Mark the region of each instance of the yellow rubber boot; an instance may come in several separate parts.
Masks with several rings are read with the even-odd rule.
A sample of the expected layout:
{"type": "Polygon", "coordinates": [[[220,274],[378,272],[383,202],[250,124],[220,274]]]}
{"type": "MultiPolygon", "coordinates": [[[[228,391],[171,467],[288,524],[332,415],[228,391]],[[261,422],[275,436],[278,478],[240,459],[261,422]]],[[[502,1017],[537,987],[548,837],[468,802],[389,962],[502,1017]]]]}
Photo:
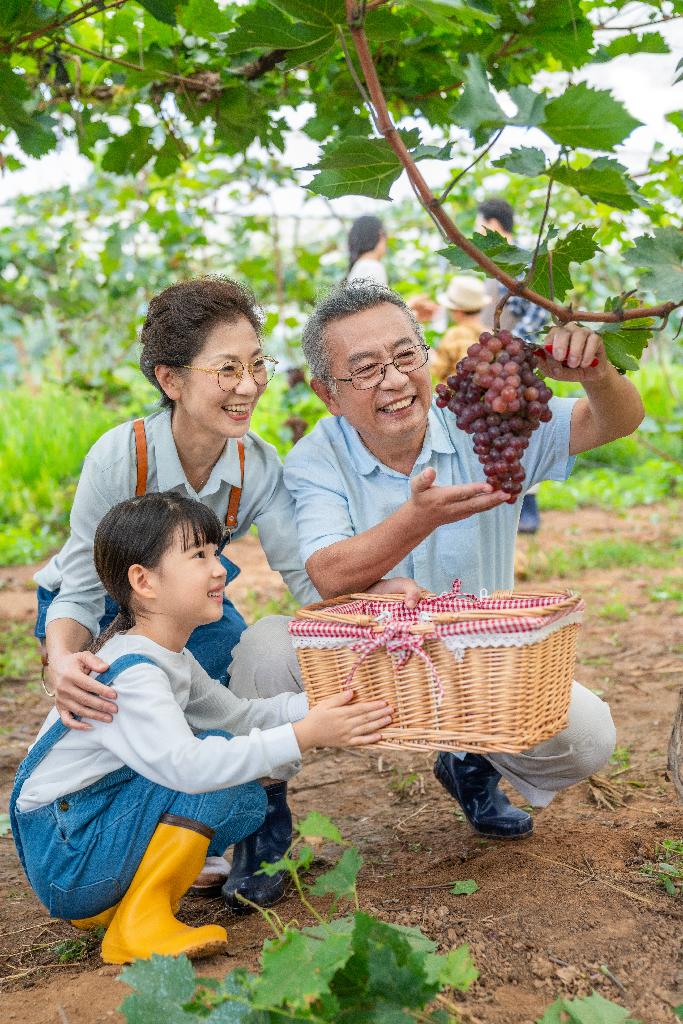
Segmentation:
{"type": "Polygon", "coordinates": [[[157,826],[129,888],[120,903],[103,939],[101,955],[104,962],[114,964],[127,963],[135,959],[146,959],[155,954],[176,956],[182,954],[192,957],[208,956],[227,949],[227,932],[219,926],[211,925],[193,928],[183,924],[175,918],[173,909],[192,884],[203,864],[210,840],[210,830],[201,823],[165,815],[157,826]]]}
{"type": "Polygon", "coordinates": [[[107,928],[111,922],[118,908],[119,903],[95,916],[83,919],[75,919],[70,922],[76,928],[82,930],[91,930],[101,926],[107,928]]]}

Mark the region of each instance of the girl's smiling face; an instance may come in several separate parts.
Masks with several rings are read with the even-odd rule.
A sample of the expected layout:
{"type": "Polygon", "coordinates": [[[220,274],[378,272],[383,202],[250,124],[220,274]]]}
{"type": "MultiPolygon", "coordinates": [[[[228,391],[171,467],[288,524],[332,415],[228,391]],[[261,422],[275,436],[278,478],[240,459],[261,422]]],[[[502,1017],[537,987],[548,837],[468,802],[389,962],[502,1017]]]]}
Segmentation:
{"type": "Polygon", "coordinates": [[[142,621],[145,617],[163,616],[172,622],[177,621],[191,631],[198,626],[220,620],[223,612],[223,597],[227,573],[219,558],[219,548],[210,543],[192,544],[187,548],[180,531],[162,557],[156,569],[144,571],[149,589],[139,596],[144,607],[137,616],[142,621]]]}

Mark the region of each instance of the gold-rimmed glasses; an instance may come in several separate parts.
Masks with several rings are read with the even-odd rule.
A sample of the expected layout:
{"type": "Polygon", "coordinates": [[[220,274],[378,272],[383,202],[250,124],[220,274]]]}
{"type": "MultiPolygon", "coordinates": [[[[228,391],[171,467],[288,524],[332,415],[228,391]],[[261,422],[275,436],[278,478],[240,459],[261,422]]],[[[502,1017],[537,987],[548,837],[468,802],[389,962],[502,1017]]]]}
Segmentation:
{"type": "Polygon", "coordinates": [[[237,358],[231,359],[220,368],[212,367],[203,367],[191,365],[182,365],[183,368],[216,375],[219,387],[224,391],[228,392],[235,389],[241,380],[246,368],[257,387],[265,387],[273,377],[278,361],[274,357],[262,355],[245,365],[237,358]]]}

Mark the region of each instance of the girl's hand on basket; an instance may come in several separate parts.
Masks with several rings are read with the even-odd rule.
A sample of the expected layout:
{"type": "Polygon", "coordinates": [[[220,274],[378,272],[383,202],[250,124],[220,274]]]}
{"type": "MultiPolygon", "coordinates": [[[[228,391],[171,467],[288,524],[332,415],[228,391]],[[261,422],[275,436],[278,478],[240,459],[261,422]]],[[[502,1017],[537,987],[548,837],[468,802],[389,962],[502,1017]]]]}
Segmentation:
{"type": "Polygon", "coordinates": [[[340,747],[364,745],[378,742],[381,738],[381,730],[391,723],[394,710],[383,700],[351,703],[355,692],[349,690],[332,696],[321,701],[300,721],[293,725],[298,744],[302,753],[314,747],[340,747]]]}
{"type": "Polygon", "coordinates": [[[403,596],[404,604],[409,608],[415,608],[423,596],[429,593],[426,589],[422,587],[410,578],[398,577],[380,580],[379,582],[368,588],[368,593],[379,594],[399,595],[403,596]]]}

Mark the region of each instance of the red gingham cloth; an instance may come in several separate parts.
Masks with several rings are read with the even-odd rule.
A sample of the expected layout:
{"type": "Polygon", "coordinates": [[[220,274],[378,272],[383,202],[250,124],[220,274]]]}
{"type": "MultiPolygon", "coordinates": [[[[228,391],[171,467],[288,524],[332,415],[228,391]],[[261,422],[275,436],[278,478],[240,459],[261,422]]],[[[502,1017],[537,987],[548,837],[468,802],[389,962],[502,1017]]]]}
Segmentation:
{"type": "MultiPolygon", "coordinates": [[[[403,624],[406,634],[411,625],[429,621],[420,613],[501,610],[517,610],[557,604],[565,600],[564,595],[552,595],[533,597],[478,598],[460,593],[460,581],[456,579],[450,594],[425,597],[415,609],[408,609],[403,602],[394,604],[368,599],[360,599],[329,609],[330,614],[362,614],[379,618],[378,625],[383,621],[391,625],[392,636],[401,631],[398,625],[403,624]]],[[[555,623],[568,614],[568,609],[559,609],[556,615],[546,616],[521,615],[512,617],[484,619],[447,623],[432,623],[433,633],[438,636],[469,635],[484,633],[512,634],[530,632],[555,623]]],[[[356,624],[328,620],[308,621],[294,619],[289,624],[289,633],[296,637],[369,638],[377,636],[378,631],[376,625],[363,626],[356,624]]],[[[582,601],[570,610],[572,614],[584,610],[586,604],[582,601]]]]}

